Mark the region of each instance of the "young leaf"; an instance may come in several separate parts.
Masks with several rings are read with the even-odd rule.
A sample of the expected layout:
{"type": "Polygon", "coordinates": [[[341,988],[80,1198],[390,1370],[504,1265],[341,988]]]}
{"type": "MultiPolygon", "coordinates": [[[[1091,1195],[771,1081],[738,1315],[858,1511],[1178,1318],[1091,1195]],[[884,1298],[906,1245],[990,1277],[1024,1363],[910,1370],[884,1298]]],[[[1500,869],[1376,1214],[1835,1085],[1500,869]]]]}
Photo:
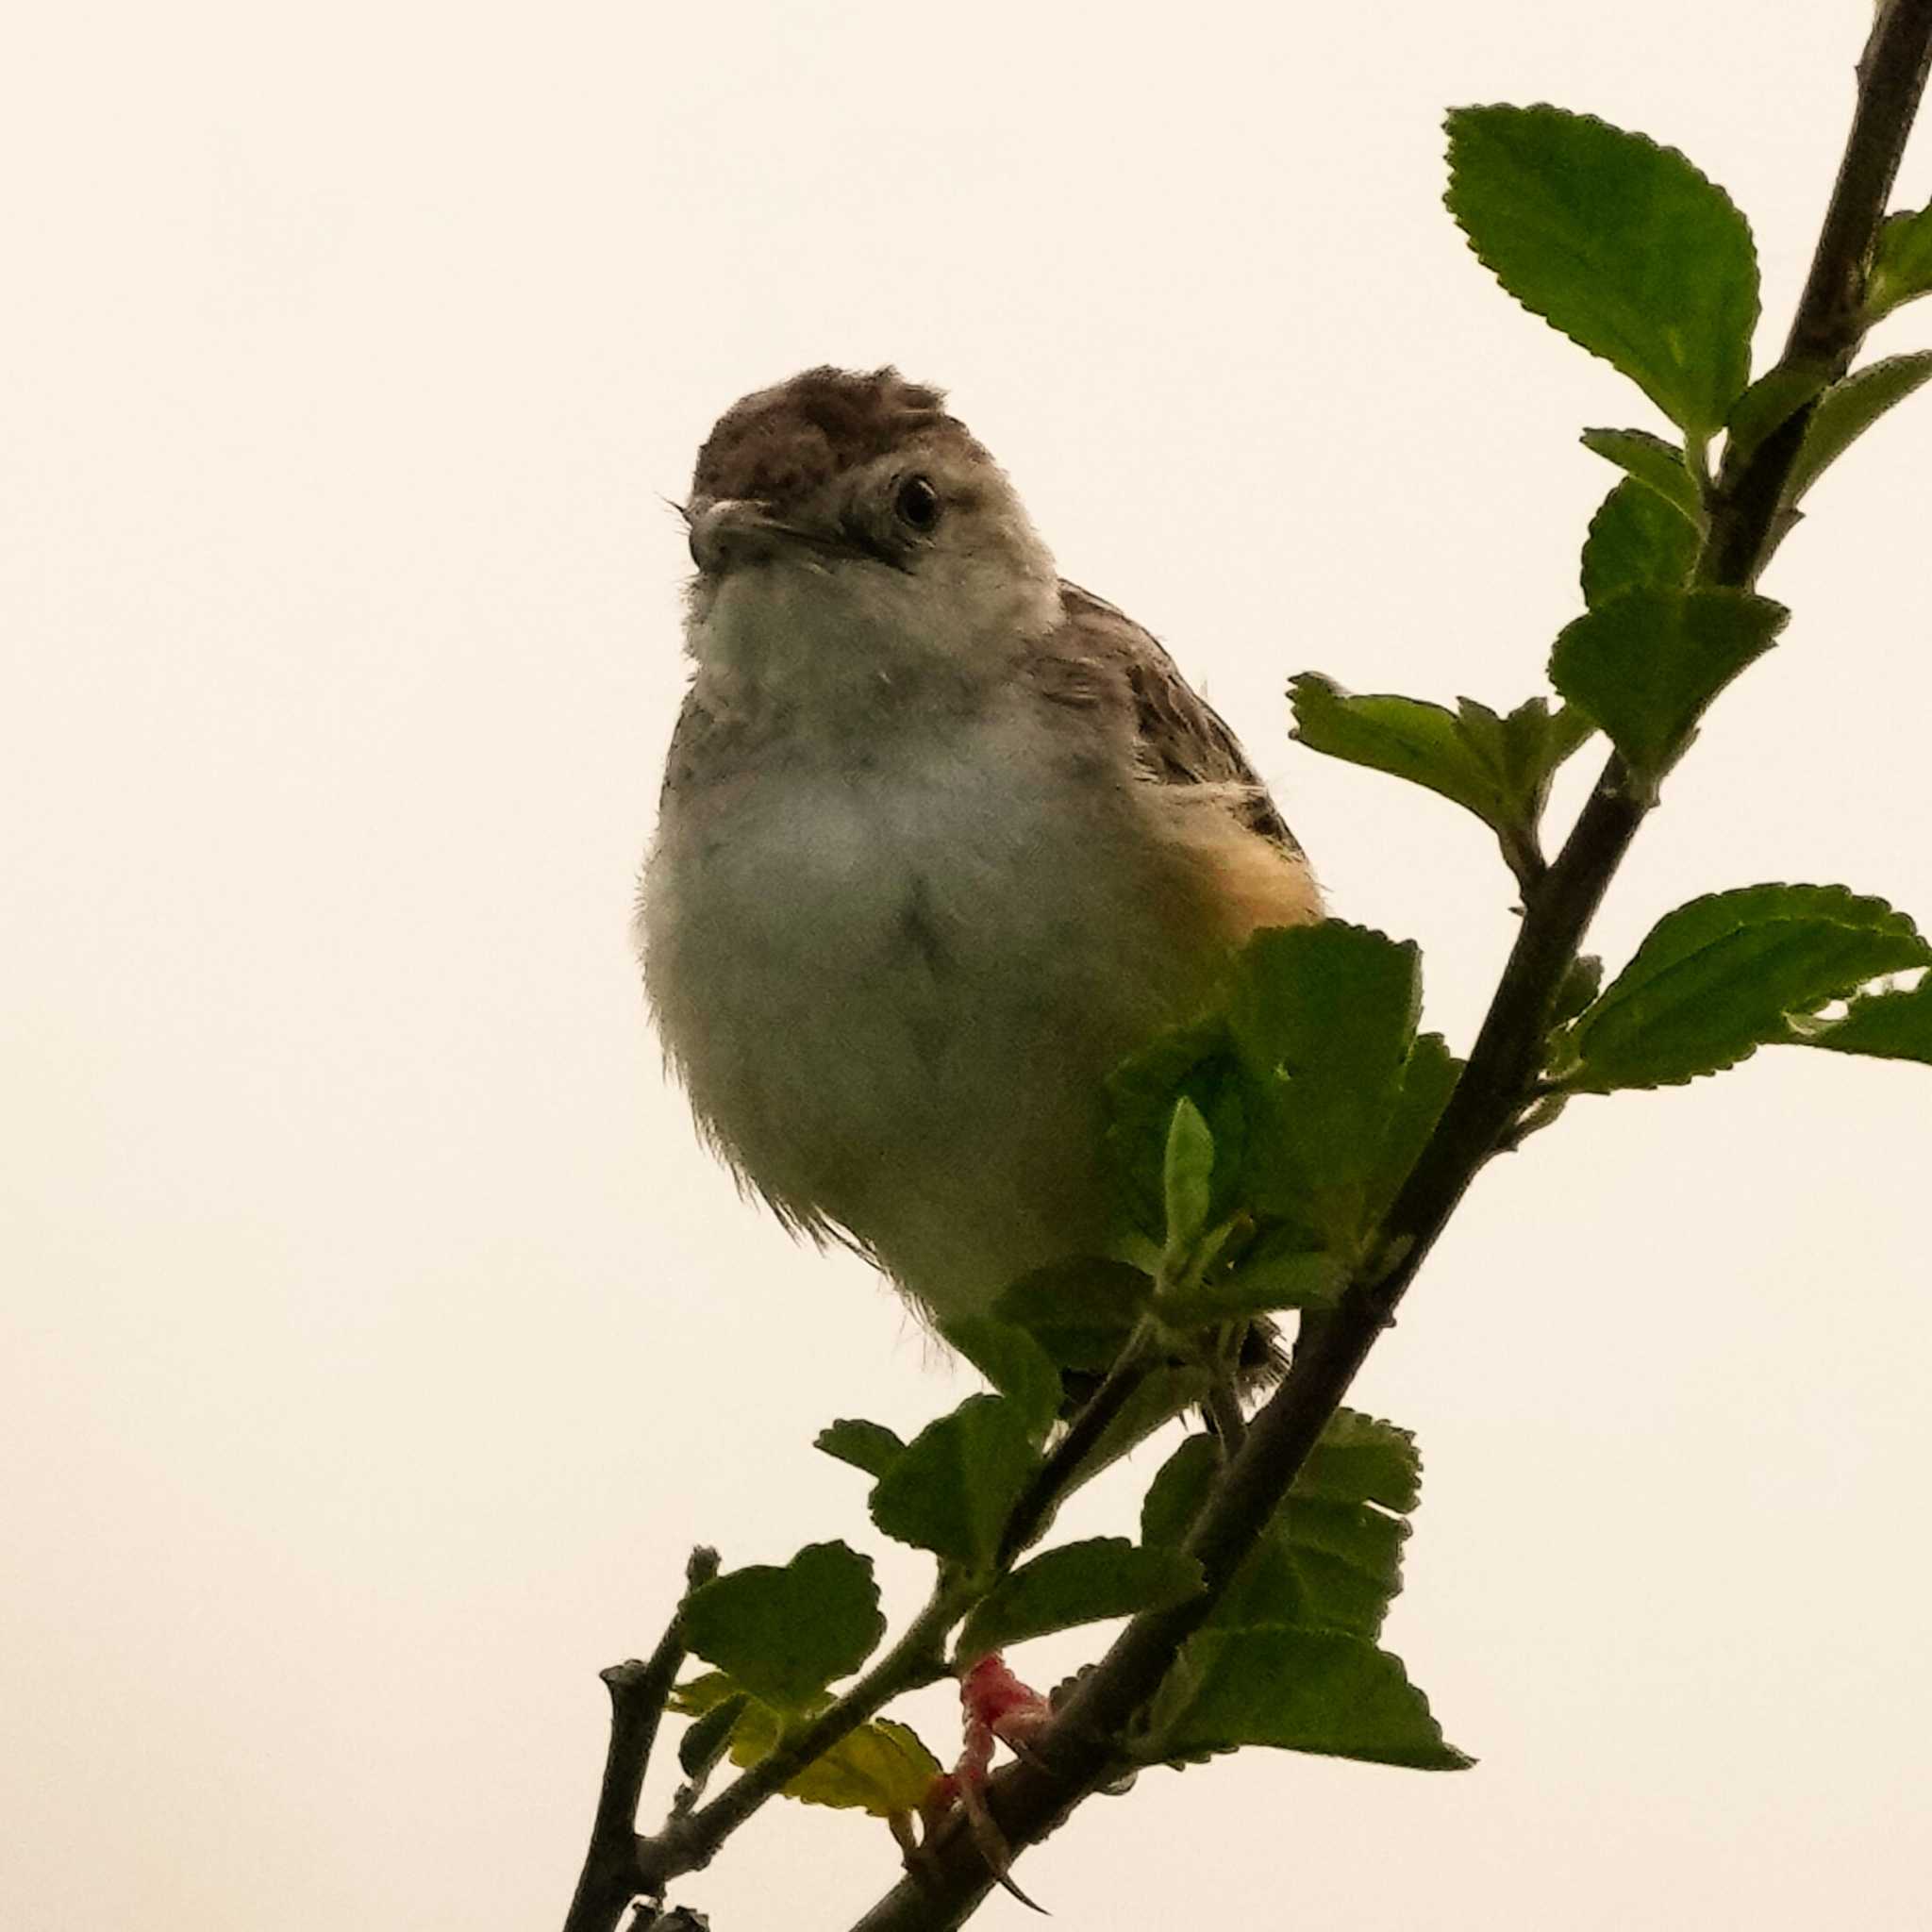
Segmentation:
{"type": "MultiPolygon", "coordinates": [[[[861,1809],[880,1819],[918,1808],[941,1767],[909,1726],[879,1718],[855,1729],[780,1788],[782,1795],[796,1801],[837,1808],[861,1809]]],[[[742,1770],[761,1761],[782,1740],[789,1725],[797,1721],[745,1694],[726,1676],[717,1674],[678,1689],[671,1707],[692,1715],[700,1707],[711,1716],[729,1707],[738,1711],[726,1746],[732,1762],[742,1770]]],[[[686,1741],[708,1720],[702,1716],[686,1741]]]]}
{"type": "Polygon", "coordinates": [[[1488,106],[1457,109],[1449,115],[1451,179],[1446,203],[1479,258],[1515,299],[1636,381],[1673,422],[1695,435],[1715,433],[1748,380],[1750,339],[1758,314],[1758,275],[1749,227],[1730,199],[1679,153],[1591,117],[1548,107],[1488,106]]]}
{"type": "Polygon", "coordinates": [[[1290,690],[1297,724],[1293,736],[1318,752],[1407,779],[1462,806],[1502,834],[1527,833],[1536,825],[1552,774],[1588,735],[1589,724],[1560,710],[1553,715],[1545,699],[1533,697],[1505,717],[1471,699],[1461,699],[1455,712],[1438,705],[1400,696],[1351,694],[1320,674],[1305,673],[1291,680],[1290,690]]]}
{"type": "Polygon", "coordinates": [[[1005,1521],[1039,1460],[1025,1412],[1006,1398],[978,1394],[925,1427],[877,1482],[869,1500],[872,1518],[884,1534],[977,1571],[993,1559],[1005,1521]]]}
{"type": "Polygon", "coordinates": [[[896,1433],[884,1424],[861,1419],[841,1419],[821,1431],[813,1445],[822,1452],[877,1478],[883,1475],[904,1451],[906,1444],[896,1433]]]}
{"type": "Polygon", "coordinates": [[[1915,211],[1900,211],[1888,216],[1879,230],[1872,271],[1867,283],[1865,307],[1868,323],[1874,323],[1903,303],[1932,291],[1932,207],[1915,211]]]}
{"type": "Polygon", "coordinates": [[[1215,1157],[1208,1219],[1217,1221],[1230,1211],[1238,1195],[1247,1137],[1244,1081],[1223,1017],[1215,1016],[1164,1032],[1117,1068],[1108,1080],[1106,1090],[1109,1120],[1106,1142],[1117,1188],[1127,1219],[1158,1248],[1166,1239],[1165,1166],[1167,1143],[1175,1103],[1185,1096],[1196,1108],[1211,1133],[1215,1157]]]}
{"type": "Polygon", "coordinates": [[[1215,1149],[1212,1134],[1198,1108],[1184,1094],[1174,1106],[1162,1161],[1166,1253],[1176,1259],[1193,1249],[1208,1224],[1215,1149]]]}
{"type": "Polygon", "coordinates": [[[1053,1631],[1176,1604],[1197,1593],[1203,1586],[1200,1565],[1174,1548],[1139,1547],[1123,1538],[1095,1538],[1049,1549],[1007,1575],[969,1616],[957,1641],[959,1659],[971,1661],[1010,1645],[1053,1631]]]}
{"type": "Polygon", "coordinates": [[[1758,446],[1803,407],[1813,400],[1826,385],[1827,373],[1820,364],[1778,364],[1750,386],[1732,408],[1726,423],[1726,463],[1733,466],[1746,462],[1758,446]]]}
{"type": "Polygon", "coordinates": [[[1725,589],[1674,591],[1636,589],[1575,620],[1559,634],[1549,667],[1557,689],[1596,720],[1636,772],[1651,779],[1660,776],[1679,754],[1698,718],[1724,687],[1771,644],[1790,614],[1782,607],[1748,592],[1725,589]]]}
{"type": "Polygon", "coordinates": [[[1843,1016],[1799,1028],[1793,1032],[1790,1042],[1837,1051],[1932,1064],[1932,974],[1912,990],[1872,992],[1854,999],[1843,1016]]]}
{"type": "Polygon", "coordinates": [[[1420,955],[1415,946],[1336,919],[1312,926],[1260,931],[1241,954],[1229,1015],[1230,1030],[1267,1121],[1270,1160],[1256,1176],[1258,1206],[1316,1228],[1336,1251],[1346,1257],[1365,1234],[1390,1124],[1401,1098],[1420,1003],[1420,955]]]}
{"type": "Polygon", "coordinates": [[[1060,1372],[1041,1344],[1021,1325],[989,1317],[961,1317],[941,1325],[942,1337],[974,1365],[999,1393],[1014,1401],[1036,1441],[1043,1437],[1058,1414],[1063,1394],[1060,1372]]]}
{"type": "Polygon", "coordinates": [[[1591,523],[1581,558],[1581,586],[1587,607],[1594,610],[1624,591],[1644,588],[1677,590],[1687,582],[1699,552],[1699,538],[1693,526],[1659,496],[1627,476],[1613,487],[1591,523]]]}
{"type": "Polygon", "coordinates": [[[807,1707],[828,1683],[859,1668],[886,1632],[871,1561],[839,1541],[807,1546],[785,1566],[754,1565],[724,1574],[691,1593],[680,1613],[680,1628],[691,1652],[720,1667],[753,1695],[783,1710],[807,1707]]]}
{"type": "Polygon", "coordinates": [[[1686,465],[1683,451],[1675,444],[1640,429],[1588,428],[1579,437],[1585,446],[1624,470],[1628,477],[1674,508],[1700,535],[1707,521],[1697,484],[1686,465]]]}
{"type": "Polygon", "coordinates": [[[782,1787],[782,1795],[799,1802],[835,1808],[858,1809],[879,1819],[918,1808],[942,1768],[910,1727],[894,1720],[875,1719],[855,1729],[782,1787]]]}
{"type": "Polygon", "coordinates": [[[1093,1372],[1106,1371],[1116,1358],[1151,1297],[1154,1284],[1150,1276],[1125,1263],[1100,1257],[1079,1257],[1033,1271],[1007,1290],[993,1305],[996,1317],[1025,1329],[1060,1367],[1093,1372]]]}
{"type": "Polygon", "coordinates": [[[1226,1272],[1212,1274],[1192,1286],[1162,1295],[1155,1306],[1161,1320],[1174,1331],[1203,1327],[1279,1309],[1332,1307],[1347,1284],[1347,1270],[1332,1256],[1322,1250],[1294,1245],[1292,1234],[1226,1272]]]}
{"type": "Polygon", "coordinates": [[[705,1778],[722,1755],[749,1702],[748,1692],[740,1691],[724,1697],[692,1722],[678,1743],[679,1765],[690,1778],[705,1778]]]}
{"type": "Polygon", "coordinates": [[[1883,974],[1924,964],[1932,953],[1908,918],[1876,899],[1857,897],[1843,888],[1773,884],[1707,895],[1676,909],[1658,922],[1624,972],[1576,1024],[1566,1044],[1575,1061],[1562,1082],[1571,1091],[1591,1091],[1676,1084],[1738,1064],[1760,1045],[1792,1039],[1792,1016],[1805,1016],[1883,974]]]}
{"type": "Polygon", "coordinates": [[[1216,1439],[1203,1433],[1187,1436],[1156,1474],[1142,1502],[1141,1521],[1141,1541],[1149,1547],[1172,1547],[1179,1545],[1222,1466],[1222,1454],[1216,1439]]]}
{"type": "Polygon", "coordinates": [[[1812,416],[1786,486],[1785,501],[1794,506],[1807,493],[1825,469],[1885,413],[1932,377],[1932,352],[1917,352],[1877,360],[1855,372],[1825,391],[1812,416]]]}
{"type": "Polygon", "coordinates": [[[1151,1712],[1155,1748],[1168,1759],[1256,1744],[1428,1770],[1465,1769],[1473,1760],[1446,1743],[1423,1694],[1410,1684],[1399,1660],[1364,1641],[1337,1631],[1266,1627],[1202,1630],[1189,1641],[1151,1712]]]}

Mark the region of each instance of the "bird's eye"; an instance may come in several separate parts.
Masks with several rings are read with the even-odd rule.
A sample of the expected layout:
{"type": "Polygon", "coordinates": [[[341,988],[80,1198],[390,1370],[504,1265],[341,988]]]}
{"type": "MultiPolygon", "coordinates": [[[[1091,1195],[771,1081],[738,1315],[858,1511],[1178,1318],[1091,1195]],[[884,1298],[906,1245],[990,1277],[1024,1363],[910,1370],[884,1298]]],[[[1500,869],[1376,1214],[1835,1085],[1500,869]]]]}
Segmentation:
{"type": "Polygon", "coordinates": [[[897,516],[909,527],[923,534],[933,530],[940,520],[941,502],[939,492],[931,481],[924,475],[912,475],[900,484],[894,506],[897,516]]]}

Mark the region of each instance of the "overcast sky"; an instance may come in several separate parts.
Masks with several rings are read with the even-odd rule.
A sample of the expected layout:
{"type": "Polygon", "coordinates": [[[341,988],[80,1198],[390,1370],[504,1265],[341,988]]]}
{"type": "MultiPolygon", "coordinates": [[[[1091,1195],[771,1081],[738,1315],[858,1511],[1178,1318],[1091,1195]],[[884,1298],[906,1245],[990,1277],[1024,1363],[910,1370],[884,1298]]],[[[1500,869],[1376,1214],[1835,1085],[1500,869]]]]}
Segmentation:
{"type": "MultiPolygon", "coordinates": [[[[1424,943],[1431,1020],[1465,1046],[1511,933],[1507,878],[1473,819],[1288,742],[1283,682],[1316,668],[1355,688],[1510,703],[1537,688],[1608,471],[1574,441],[1585,424],[1662,425],[1635,391],[1504,298],[1442,212],[1441,110],[1474,99],[1556,100],[1674,142],[1733,192],[1758,234],[1774,354],[1835,167],[1869,3],[1463,0],[1430,8],[682,5],[211,5],[42,8],[0,72],[6,305],[0,312],[0,839],[5,839],[1,1169],[0,1917],[25,1932],[133,1923],[148,1932],[525,1932],[562,1917],[604,1749],[599,1667],[655,1641],[693,1541],[744,1564],[841,1535],[875,1553],[896,1615],[917,1601],[924,1566],[871,1531],[860,1479],[808,1446],[841,1414],[914,1427],[968,1392],[860,1263],[795,1248],[699,1149],[646,1026],[625,925],[679,687],[680,496],[699,438],[732,399],[811,362],[896,363],[937,383],[1012,474],[1066,571],[1150,624],[1244,737],[1343,914],[1424,943]]],[[[1477,1770],[1439,1777],[1265,1753],[1140,1781],[1026,1858],[1023,1881],[1070,1932],[1201,1922],[1479,1932],[1923,1924],[1925,1852],[1928,1072],[1784,1051],[1690,1090],[1588,1103],[1480,1182],[1357,1392],[1421,1435],[1426,1491],[1390,1638],[1477,1770]]],[[[1764,588],[1796,610],[1786,639],[1721,706],[1620,881],[1595,936],[1614,963],[1666,908],[1724,884],[1840,879],[1932,919],[1925,538],[1932,403],[1891,418],[1821,489],[1764,588]]],[[[774,1806],[679,1896],[726,1932],[846,1926],[895,1874],[876,1823],[774,1806]]],[[[1150,1456],[1067,1524],[1119,1528],[1150,1456]]],[[[1093,1633],[1015,1653],[1045,1680],[1095,1651],[1093,1633]]],[[[1932,343],[1932,302],[1884,325],[1880,351],[1932,343]]],[[[915,1713],[942,1754],[958,1737],[940,1690],[915,1713]]],[[[1932,193],[1932,143],[1918,143],[1901,193],[1932,193]]]]}

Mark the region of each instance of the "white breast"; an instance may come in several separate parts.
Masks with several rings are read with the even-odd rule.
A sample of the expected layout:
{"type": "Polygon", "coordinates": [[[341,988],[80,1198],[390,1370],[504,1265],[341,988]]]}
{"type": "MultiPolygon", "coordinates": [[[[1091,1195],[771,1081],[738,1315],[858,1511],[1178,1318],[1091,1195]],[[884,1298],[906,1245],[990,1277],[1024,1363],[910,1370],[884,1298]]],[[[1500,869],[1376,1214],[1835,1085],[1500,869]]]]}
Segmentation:
{"type": "Polygon", "coordinates": [[[859,1238],[913,1295],[941,1315],[986,1305],[1011,1277],[1052,1257],[1102,1246],[1113,1217],[1099,1158],[1101,1080],[1119,1058],[1197,996],[1207,961],[1156,916],[1161,865],[1144,815],[1124,791],[1076,781],[1064,750],[1017,700],[870,754],[808,758],[777,746],[747,774],[673,795],[649,863],[641,924],[648,990],[662,1036],[702,1119],[745,1174],[786,1213],[808,1225],[832,1224],[859,1238]]]}

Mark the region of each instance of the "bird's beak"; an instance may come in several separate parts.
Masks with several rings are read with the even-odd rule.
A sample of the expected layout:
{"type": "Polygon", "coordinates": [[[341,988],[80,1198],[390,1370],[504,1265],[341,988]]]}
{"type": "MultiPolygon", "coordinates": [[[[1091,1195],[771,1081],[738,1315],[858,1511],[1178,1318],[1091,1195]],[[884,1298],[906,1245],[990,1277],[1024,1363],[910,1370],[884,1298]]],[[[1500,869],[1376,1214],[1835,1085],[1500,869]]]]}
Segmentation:
{"type": "Polygon", "coordinates": [[[706,575],[721,575],[741,564],[769,558],[797,540],[796,532],[775,522],[764,506],[750,500],[721,499],[688,513],[690,551],[697,569],[706,575]]]}

